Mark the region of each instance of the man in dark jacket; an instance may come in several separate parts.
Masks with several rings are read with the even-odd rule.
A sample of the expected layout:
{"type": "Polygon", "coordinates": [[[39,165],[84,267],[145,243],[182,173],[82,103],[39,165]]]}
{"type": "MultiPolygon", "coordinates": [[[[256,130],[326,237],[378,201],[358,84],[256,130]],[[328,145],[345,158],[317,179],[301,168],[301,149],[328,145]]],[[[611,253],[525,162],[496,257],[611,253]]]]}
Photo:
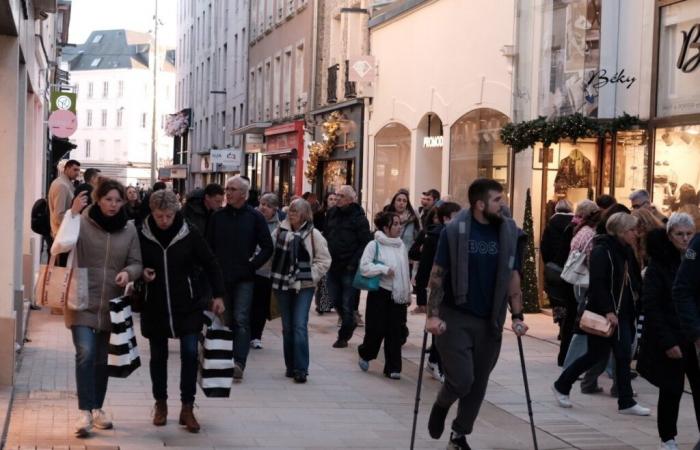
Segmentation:
{"type": "Polygon", "coordinates": [[[696,351],[700,362],[700,234],[696,234],[690,243],[683,259],[681,263],[673,285],[672,296],[678,315],[680,321],[681,329],[685,336],[695,344],[696,351]]]}
{"type": "Polygon", "coordinates": [[[224,189],[218,184],[214,183],[210,183],[203,189],[196,189],[190,192],[182,211],[185,218],[193,225],[197,227],[201,234],[205,234],[210,216],[216,211],[221,209],[224,198],[224,189]]]}
{"type": "Polygon", "coordinates": [[[250,186],[246,180],[239,176],[235,176],[227,180],[225,191],[227,205],[212,215],[209,220],[207,239],[217,258],[222,269],[226,286],[227,297],[226,309],[229,313],[229,321],[234,333],[234,343],[233,347],[235,364],[234,378],[242,379],[250,344],[250,311],[253,298],[254,274],[271,256],[273,251],[273,244],[266,220],[261,213],[246,203],[250,186]]]}
{"type": "Polygon", "coordinates": [[[358,292],[352,285],[364,248],[371,239],[369,224],[364,211],[360,205],[356,203],[356,193],[350,185],[343,185],[336,194],[338,204],[328,211],[324,236],[327,240],[332,260],[331,267],[327,274],[327,286],[329,294],[334,303],[342,321],[337,340],[333,345],[334,348],[346,348],[356,326],[354,314],[354,299],[358,292]]]}

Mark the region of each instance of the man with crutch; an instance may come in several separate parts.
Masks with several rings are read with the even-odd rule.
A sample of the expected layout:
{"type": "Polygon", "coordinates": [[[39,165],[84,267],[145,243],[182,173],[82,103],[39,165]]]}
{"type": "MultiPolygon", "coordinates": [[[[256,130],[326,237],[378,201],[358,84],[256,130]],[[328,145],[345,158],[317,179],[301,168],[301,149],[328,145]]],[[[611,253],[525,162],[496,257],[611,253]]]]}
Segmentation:
{"type": "Polygon", "coordinates": [[[504,197],[502,185],[493,179],[477,179],[469,186],[468,193],[470,207],[461,211],[442,232],[430,280],[426,329],[436,336],[436,344],[442,358],[445,380],[430,413],[428,428],[432,438],[439,439],[443,433],[446,416],[452,404],[458,401],[457,415],[452,424],[448,450],[470,449],[465,436],[470,434],[484,398],[489,376],[497,361],[500,351],[506,312],[509,302],[512,313],[512,328],[517,337],[524,335],[528,328],[523,321],[520,281],[521,250],[518,241],[522,233],[513,220],[504,214],[504,197]]]}

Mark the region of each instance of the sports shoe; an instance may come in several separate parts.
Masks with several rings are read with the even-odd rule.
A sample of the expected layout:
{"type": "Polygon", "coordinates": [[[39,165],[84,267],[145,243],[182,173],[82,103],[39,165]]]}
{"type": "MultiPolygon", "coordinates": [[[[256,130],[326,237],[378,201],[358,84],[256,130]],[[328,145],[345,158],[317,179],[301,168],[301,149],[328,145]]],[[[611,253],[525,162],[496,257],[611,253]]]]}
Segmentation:
{"type": "Polygon", "coordinates": [[[558,405],[563,408],[570,408],[573,406],[570,400],[570,399],[569,395],[566,395],[559,392],[553,384],[551,388],[555,396],[555,399],[558,405]]]}
{"type": "Polygon", "coordinates": [[[426,371],[430,374],[432,378],[439,381],[444,382],[444,376],[441,372],[439,368],[437,363],[427,362],[426,367],[426,371]]]}
{"type": "Polygon", "coordinates": [[[400,380],[401,378],[401,374],[398,372],[392,372],[388,374],[387,377],[393,380],[400,380]]]}
{"type": "Polygon", "coordinates": [[[674,438],[660,443],[659,450],[679,450],[679,448],[674,438]]]}
{"type": "Polygon", "coordinates": [[[262,340],[258,339],[254,339],[250,341],[250,344],[251,348],[256,349],[263,349],[263,347],[262,340]]]}
{"type": "Polygon", "coordinates": [[[434,439],[439,439],[444,431],[444,425],[447,414],[449,410],[448,408],[444,408],[440,406],[436,403],[434,403],[431,410],[429,418],[428,427],[429,432],[430,436],[434,439]]]}
{"type": "Polygon", "coordinates": [[[447,450],[471,450],[471,448],[468,444],[466,440],[466,436],[461,434],[458,438],[454,432],[452,432],[450,437],[450,441],[448,443],[447,450]]]}
{"type": "Polygon", "coordinates": [[[307,382],[307,377],[306,373],[302,372],[297,372],[294,376],[294,382],[297,383],[302,384],[307,382]]]}
{"type": "Polygon", "coordinates": [[[349,341],[338,338],[336,341],[332,346],[334,348],[347,348],[348,346],[348,342],[349,341]]]}
{"type": "Polygon", "coordinates": [[[75,428],[74,432],[76,436],[82,438],[88,436],[93,427],[93,420],[91,411],[84,410],[80,410],[78,419],[75,424],[75,428]]]}
{"type": "Polygon", "coordinates": [[[234,363],[233,375],[233,379],[240,380],[243,378],[244,369],[238,362],[234,363]]]}
{"type": "Polygon", "coordinates": [[[358,362],[358,364],[361,370],[365,372],[367,372],[369,368],[369,361],[360,358],[358,362]]]}
{"type": "Polygon", "coordinates": [[[650,416],[650,409],[642,406],[638,404],[636,404],[629,408],[619,410],[618,413],[625,415],[646,416],[650,416]]]}
{"type": "Polygon", "coordinates": [[[364,327],[365,325],[364,320],[363,322],[362,315],[358,312],[360,311],[355,311],[354,314],[355,322],[357,327],[364,327]]]}
{"type": "Polygon", "coordinates": [[[109,429],[113,428],[113,424],[108,418],[105,412],[101,409],[93,409],[92,414],[93,424],[95,428],[104,430],[105,429],[109,429]]]}

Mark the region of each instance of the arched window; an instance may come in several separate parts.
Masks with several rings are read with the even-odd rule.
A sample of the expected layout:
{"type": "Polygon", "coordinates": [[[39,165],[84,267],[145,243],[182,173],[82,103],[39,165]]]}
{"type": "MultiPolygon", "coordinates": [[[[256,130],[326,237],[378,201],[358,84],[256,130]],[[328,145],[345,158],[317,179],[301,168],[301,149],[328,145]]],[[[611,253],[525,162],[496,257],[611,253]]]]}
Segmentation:
{"type": "Polygon", "coordinates": [[[390,123],[381,129],[376,135],[374,141],[374,183],[372,199],[372,209],[370,217],[382,210],[383,207],[389,203],[393,195],[401,188],[408,188],[410,183],[410,170],[411,134],[409,129],[397,123],[390,123]]]}

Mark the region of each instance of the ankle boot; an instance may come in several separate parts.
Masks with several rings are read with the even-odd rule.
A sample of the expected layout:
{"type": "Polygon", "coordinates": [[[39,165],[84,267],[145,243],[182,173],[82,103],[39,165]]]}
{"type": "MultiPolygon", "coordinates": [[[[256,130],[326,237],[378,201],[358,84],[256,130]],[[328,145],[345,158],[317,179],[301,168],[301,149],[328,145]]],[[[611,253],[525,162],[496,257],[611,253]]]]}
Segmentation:
{"type": "Polygon", "coordinates": [[[166,425],[167,417],[167,404],[166,400],[157,400],[155,404],[154,411],[153,424],[156,426],[162,426],[166,425]]]}
{"type": "Polygon", "coordinates": [[[179,422],[180,425],[184,425],[189,432],[194,433],[199,433],[200,427],[193,413],[193,403],[183,403],[180,415],[179,422]]]}

